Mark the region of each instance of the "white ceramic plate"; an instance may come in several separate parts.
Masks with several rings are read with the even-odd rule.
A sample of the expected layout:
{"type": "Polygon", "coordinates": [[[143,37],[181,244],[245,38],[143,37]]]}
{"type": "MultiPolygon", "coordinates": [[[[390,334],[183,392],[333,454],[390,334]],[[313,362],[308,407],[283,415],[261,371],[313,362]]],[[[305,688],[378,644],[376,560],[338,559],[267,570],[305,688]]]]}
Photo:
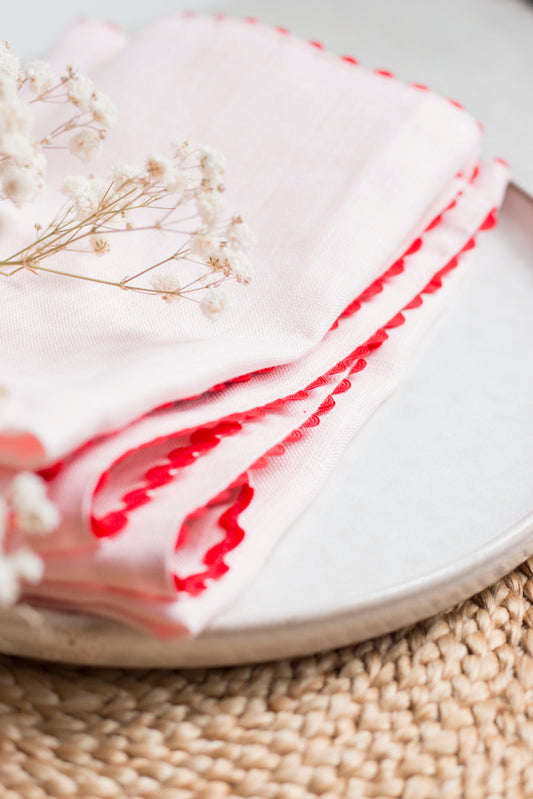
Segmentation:
{"type": "Polygon", "coordinates": [[[446,608],[488,585],[533,553],[533,200],[511,187],[502,210],[500,227],[480,239],[478,255],[451,309],[435,325],[402,387],[386,402],[354,440],[322,492],[281,541],[252,587],[204,633],[197,638],[162,642],[109,622],[78,615],[17,609],[0,616],[0,651],[28,656],[89,664],[140,666],[184,666],[226,664],[304,654],[353,642],[408,624],[446,608]]]}

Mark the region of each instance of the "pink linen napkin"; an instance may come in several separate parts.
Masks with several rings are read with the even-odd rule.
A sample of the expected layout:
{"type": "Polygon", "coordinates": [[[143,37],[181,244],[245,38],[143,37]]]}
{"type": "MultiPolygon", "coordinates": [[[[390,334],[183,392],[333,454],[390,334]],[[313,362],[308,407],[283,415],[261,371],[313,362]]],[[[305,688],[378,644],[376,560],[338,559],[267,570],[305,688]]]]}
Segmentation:
{"type": "MultiPolygon", "coordinates": [[[[402,85],[382,74],[374,74],[278,31],[236,21],[180,16],[157,23],[124,48],[93,76],[99,87],[118,101],[119,121],[109,136],[99,167],[103,174],[116,161],[143,162],[147,152],[165,148],[178,133],[215,146],[227,155],[228,205],[244,212],[259,241],[254,254],[256,276],[251,286],[236,293],[234,309],[215,325],[184,303],[177,309],[145,298],[50,276],[38,277],[38,287],[27,273],[10,279],[1,295],[3,387],[10,393],[0,420],[0,449],[5,461],[37,466],[57,459],[95,435],[118,429],[160,404],[194,395],[240,374],[295,361],[315,347],[344,308],[413,242],[429,206],[437,201],[458,172],[467,172],[476,161],[481,134],[474,120],[454,105],[418,87],[402,85]]],[[[160,245],[149,237],[128,241],[125,236],[106,259],[106,273],[117,279],[152,262],[160,245]]],[[[3,211],[10,226],[1,246],[12,252],[56,197],[49,194],[25,214],[21,224],[10,209],[3,211]]],[[[58,157],[50,169],[59,184],[73,166],[58,157]]],[[[54,266],[62,269],[73,255],[57,255],[54,266]]],[[[79,257],[79,270],[88,268],[83,256],[79,257]]]]}
{"type": "Polygon", "coordinates": [[[46,58],[57,73],[62,73],[66,65],[72,65],[78,68],[84,74],[93,75],[113,59],[128,42],[128,38],[124,31],[117,25],[111,22],[106,22],[88,19],[80,19],[63,35],[46,58]]]}
{"type": "MultiPolygon", "coordinates": [[[[429,326],[446,303],[479,232],[492,226],[505,186],[506,168],[496,161],[476,167],[480,135],[478,125],[460,109],[422,89],[403,86],[385,75],[376,75],[279,32],[229,20],[177,18],[157,24],[122,49],[96,75],[99,86],[112,94],[123,85],[123,125],[108,142],[116,154],[126,145],[128,158],[143,157],[142,144],[154,113],[160,122],[158,146],[181,132],[186,120],[193,137],[224,149],[230,163],[235,208],[249,209],[249,220],[258,235],[257,277],[228,318],[214,325],[171,308],[149,307],[149,299],[106,295],[71,286],[61,290],[50,280],[32,305],[41,338],[29,357],[32,379],[16,371],[15,346],[9,351],[12,400],[4,421],[4,450],[12,465],[25,458],[32,464],[63,460],[48,471],[50,491],[65,517],[58,532],[42,542],[46,579],[28,595],[34,601],[102,614],[166,635],[200,632],[253,578],[275,544],[325,480],[348,441],[397,384],[429,326]],[[91,304],[80,320],[79,341],[62,340],[61,317],[64,302],[91,304]],[[143,93],[147,80],[141,67],[154,61],[163,84],[143,93]],[[250,118],[244,139],[234,133],[243,108],[250,118]],[[183,70],[193,74],[201,61],[201,77],[191,88],[183,70]],[[178,110],[164,101],[172,88],[181,99],[178,110]],[[23,452],[24,435],[31,436],[32,448],[23,452]],[[132,325],[142,305],[143,326],[132,325]],[[137,120],[139,92],[146,102],[137,120]]],[[[121,275],[122,259],[141,257],[130,247],[109,267],[121,275]]],[[[4,304],[14,325],[16,292],[4,304]]]]}
{"type": "MultiPolygon", "coordinates": [[[[395,386],[418,341],[445,301],[452,270],[463,263],[473,245],[472,233],[493,224],[492,208],[499,203],[505,183],[505,168],[495,163],[483,168],[475,183],[465,188],[460,199],[444,216],[444,221],[424,234],[421,248],[405,258],[405,269],[391,276],[379,303],[367,303],[385,314],[382,329],[370,330],[376,320],[364,319],[362,308],[342,318],[318,348],[334,357],[327,372],[316,375],[317,353],[309,354],[297,367],[317,376],[288,400],[219,421],[216,417],[232,389],[220,393],[210,402],[183,403],[143,419],[121,433],[90,448],[67,463],[51,483],[52,493],[69,512],[65,526],[71,528],[69,538],[58,537],[45,554],[45,583],[32,595],[139,624],[165,636],[179,631],[197,633],[245,588],[262,564],[276,541],[311,499],[351,437],[395,386]],[[194,413],[210,421],[191,430],[194,413]]],[[[282,382],[293,367],[281,367],[267,377],[282,382]]],[[[246,386],[266,378],[255,376],[246,386]]]]}

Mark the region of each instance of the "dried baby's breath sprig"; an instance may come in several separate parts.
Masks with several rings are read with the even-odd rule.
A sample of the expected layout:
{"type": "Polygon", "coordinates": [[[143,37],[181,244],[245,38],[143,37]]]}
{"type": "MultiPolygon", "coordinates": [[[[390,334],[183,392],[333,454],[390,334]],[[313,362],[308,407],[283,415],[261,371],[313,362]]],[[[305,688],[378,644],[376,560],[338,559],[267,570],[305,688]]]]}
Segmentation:
{"type": "Polygon", "coordinates": [[[41,558],[27,545],[17,546],[13,544],[13,538],[21,534],[31,537],[52,532],[59,525],[60,519],[57,507],[47,498],[45,482],[37,475],[30,472],[21,472],[11,482],[5,498],[0,498],[0,606],[11,606],[18,600],[23,583],[35,583],[41,580],[43,572],[43,564],[41,558]]]}
{"type": "MultiPolygon", "coordinates": [[[[254,236],[240,216],[227,217],[224,195],[225,158],[211,146],[197,148],[188,140],[174,139],[170,153],[150,154],[142,168],[126,164],[115,166],[106,179],[74,175],[64,181],[62,189],[67,201],[48,225],[35,224],[36,238],[17,252],[0,260],[0,276],[12,276],[22,271],[45,272],[160,297],[168,303],[184,298],[198,302],[205,315],[212,318],[229,306],[229,296],[221,285],[231,279],[242,284],[250,283],[253,268],[245,253],[254,245],[254,236]],[[164,234],[171,243],[167,256],[137,272],[117,280],[65,271],[43,263],[62,252],[88,252],[100,257],[112,254],[115,235],[151,230],[164,234]],[[176,275],[177,262],[188,270],[176,275]]],[[[5,43],[0,44],[0,199],[8,199],[19,207],[35,199],[44,186],[46,163],[44,152],[48,147],[63,148],[85,163],[100,154],[107,129],[115,120],[116,113],[110,98],[95,89],[91,80],[70,66],[59,79],[46,62],[32,61],[24,71],[5,43]],[[68,103],[74,108],[74,114],[44,137],[33,136],[31,105],[36,102],[68,103]],[[68,134],[68,143],[57,143],[68,134]]]]}
{"type": "Polygon", "coordinates": [[[240,216],[225,219],[223,160],[210,148],[199,149],[183,142],[174,155],[151,154],[142,169],[126,164],[114,167],[106,179],[75,175],[66,179],[61,188],[68,202],[46,227],[38,227],[36,239],[13,255],[0,261],[0,274],[11,276],[22,270],[42,271],[116,287],[122,290],[157,295],[169,303],[184,298],[199,302],[201,310],[211,318],[229,306],[228,296],[219,290],[223,282],[232,279],[245,285],[251,281],[252,267],[245,253],[254,244],[254,235],[240,216]],[[75,274],[44,265],[44,261],[62,252],[86,252],[106,257],[112,251],[114,236],[149,230],[161,232],[172,242],[166,257],[134,274],[115,281],[91,275],[75,274]],[[176,274],[177,262],[189,269],[185,276],[176,274]],[[208,291],[203,300],[197,296],[200,291],[208,291]]]}
{"type": "Polygon", "coordinates": [[[24,69],[5,41],[0,43],[0,199],[8,199],[18,207],[34,200],[43,189],[46,166],[45,152],[49,149],[66,149],[85,163],[99,154],[107,131],[115,120],[116,112],[110,98],[96,90],[91,80],[70,65],[63,76],[57,77],[49,64],[44,61],[32,61],[24,69]],[[33,107],[35,103],[63,104],[70,109],[69,115],[45,136],[38,136],[33,127],[33,107]]]}

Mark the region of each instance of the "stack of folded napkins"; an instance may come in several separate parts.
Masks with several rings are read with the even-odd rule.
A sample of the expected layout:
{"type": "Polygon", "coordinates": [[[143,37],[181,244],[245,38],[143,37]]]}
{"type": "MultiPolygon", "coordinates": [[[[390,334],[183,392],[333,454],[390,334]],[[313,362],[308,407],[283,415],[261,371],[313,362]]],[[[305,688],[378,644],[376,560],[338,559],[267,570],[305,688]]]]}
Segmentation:
{"type": "MultiPolygon", "coordinates": [[[[203,318],[190,304],[167,305],[156,299],[47,276],[3,280],[0,302],[2,382],[5,397],[0,414],[0,456],[6,467],[40,469],[62,514],[61,527],[39,544],[45,567],[43,583],[27,590],[30,601],[108,616],[166,635],[199,632],[251,582],[277,541],[315,495],[350,440],[400,380],[428,328],[447,301],[481,231],[493,227],[508,175],[503,161],[479,162],[481,128],[461,107],[417,85],[403,85],[387,73],[366,71],[351,58],[331,56],[315,43],[300,42],[285,31],[229,19],[178,16],[158,22],[129,43],[117,29],[84,23],[69,33],[52,57],[58,63],[76,62],[118,105],[120,119],[109,136],[99,171],[118,161],[138,163],[178,135],[213,145],[227,156],[229,205],[243,211],[257,238],[254,279],[226,314],[215,321],[203,318]]],[[[149,245],[135,237],[105,261],[110,274],[132,273],[149,260],[149,245]]],[[[14,226],[1,241],[11,252],[19,234],[14,226]]],[[[53,166],[60,179],[64,167],[58,158],[53,166]]],[[[58,255],[59,269],[72,254],[58,255]]]]}

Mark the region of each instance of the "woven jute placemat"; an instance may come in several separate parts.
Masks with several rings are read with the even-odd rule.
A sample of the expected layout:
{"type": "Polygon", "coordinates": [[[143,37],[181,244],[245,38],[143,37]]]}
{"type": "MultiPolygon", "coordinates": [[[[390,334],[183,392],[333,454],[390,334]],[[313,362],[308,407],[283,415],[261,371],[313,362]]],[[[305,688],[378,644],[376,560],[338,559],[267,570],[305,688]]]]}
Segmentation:
{"type": "Polygon", "coordinates": [[[0,794],[3,799],[154,797],[158,799],[218,799],[222,797],[266,797],[276,799],[360,797],[416,799],[526,799],[533,796],[533,563],[533,558],[487,590],[454,609],[408,629],[352,647],[303,659],[243,667],[190,671],[127,670],[65,667],[2,657],[0,661],[0,794]]]}

